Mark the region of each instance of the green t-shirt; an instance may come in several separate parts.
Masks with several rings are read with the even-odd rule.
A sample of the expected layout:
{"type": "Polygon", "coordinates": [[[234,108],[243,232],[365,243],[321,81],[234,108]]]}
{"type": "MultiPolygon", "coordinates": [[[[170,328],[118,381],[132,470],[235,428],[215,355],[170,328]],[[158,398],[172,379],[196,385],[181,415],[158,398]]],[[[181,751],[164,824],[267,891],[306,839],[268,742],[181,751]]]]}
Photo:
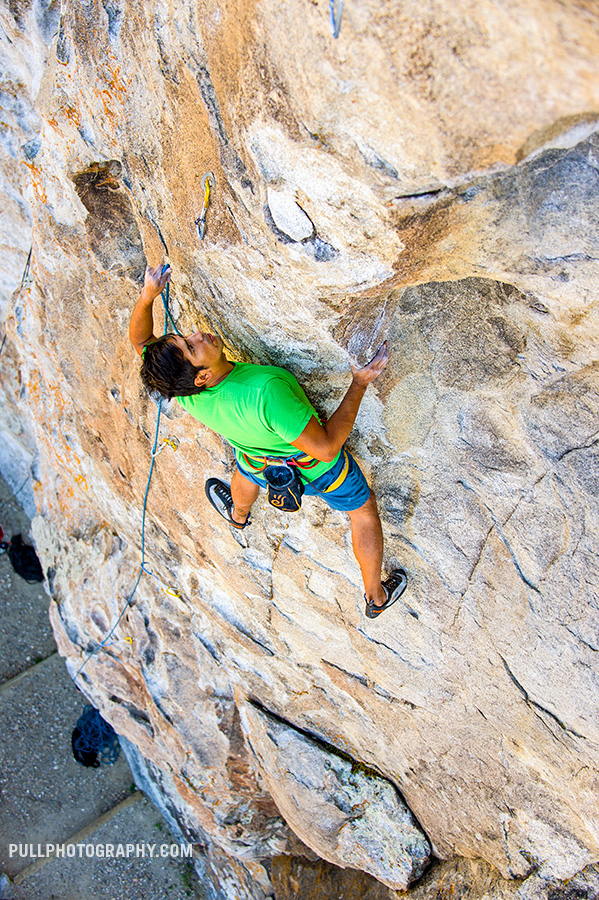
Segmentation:
{"type": "MultiPolygon", "coordinates": [[[[298,455],[299,450],[290,443],[298,438],[312,416],[316,413],[294,376],[283,368],[245,363],[235,363],[233,370],[217,385],[192,396],[176,398],[183,408],[201,422],[225,438],[234,448],[237,455],[241,452],[256,456],[287,457],[298,455]]],[[[302,470],[303,476],[311,482],[335,465],[335,460],[331,462],[320,462],[312,468],[302,470]]],[[[242,459],[242,465],[248,466],[242,459]]]]}

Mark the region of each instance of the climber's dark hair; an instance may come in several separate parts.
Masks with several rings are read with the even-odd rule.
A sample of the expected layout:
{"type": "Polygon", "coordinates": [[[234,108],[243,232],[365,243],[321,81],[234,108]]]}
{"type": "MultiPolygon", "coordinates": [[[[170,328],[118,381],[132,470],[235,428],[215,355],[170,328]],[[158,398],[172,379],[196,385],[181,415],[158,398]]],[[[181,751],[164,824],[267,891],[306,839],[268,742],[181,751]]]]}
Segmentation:
{"type": "Polygon", "coordinates": [[[176,396],[190,396],[200,392],[205,388],[195,385],[194,380],[198,372],[205,367],[194,366],[190,361],[186,359],[181,350],[172,340],[174,335],[168,334],[160,337],[155,341],[144,348],[142,365],[140,370],[140,374],[145,387],[151,392],[156,391],[165,398],[169,400],[176,396]]]}

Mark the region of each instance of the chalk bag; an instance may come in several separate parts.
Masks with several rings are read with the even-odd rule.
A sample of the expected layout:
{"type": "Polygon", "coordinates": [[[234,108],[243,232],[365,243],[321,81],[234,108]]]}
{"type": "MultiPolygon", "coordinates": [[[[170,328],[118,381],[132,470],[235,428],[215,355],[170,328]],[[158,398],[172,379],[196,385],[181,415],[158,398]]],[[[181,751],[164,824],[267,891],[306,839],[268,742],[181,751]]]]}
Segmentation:
{"type": "Polygon", "coordinates": [[[267,499],[270,504],[281,510],[291,512],[298,511],[301,506],[301,499],[304,492],[304,487],[296,466],[278,465],[267,465],[262,474],[267,483],[267,499]]]}

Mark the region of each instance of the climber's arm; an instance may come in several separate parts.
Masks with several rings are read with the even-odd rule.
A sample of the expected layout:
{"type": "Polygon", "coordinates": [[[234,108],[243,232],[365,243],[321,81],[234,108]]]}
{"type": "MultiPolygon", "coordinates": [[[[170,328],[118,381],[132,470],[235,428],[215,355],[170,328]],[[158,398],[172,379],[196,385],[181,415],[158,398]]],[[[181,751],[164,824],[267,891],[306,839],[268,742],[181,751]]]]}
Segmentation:
{"type": "Polygon", "coordinates": [[[171,275],[170,266],[163,272],[163,266],[152,268],[148,266],[145,273],[144,284],[141,294],[132,312],[129,327],[129,337],[137,352],[141,355],[144,347],[156,338],[153,329],[153,323],[152,308],[154,299],[160,294],[169,280],[171,275]]]}
{"type": "Polygon", "coordinates": [[[362,400],[368,385],[378,377],[388,363],[388,345],[385,341],[379,351],[367,366],[360,369],[351,365],[353,375],[351,385],[337,409],[323,426],[313,415],[297,439],[291,443],[299,450],[321,461],[330,462],[336,457],[348,437],[353,426],[362,400]]]}

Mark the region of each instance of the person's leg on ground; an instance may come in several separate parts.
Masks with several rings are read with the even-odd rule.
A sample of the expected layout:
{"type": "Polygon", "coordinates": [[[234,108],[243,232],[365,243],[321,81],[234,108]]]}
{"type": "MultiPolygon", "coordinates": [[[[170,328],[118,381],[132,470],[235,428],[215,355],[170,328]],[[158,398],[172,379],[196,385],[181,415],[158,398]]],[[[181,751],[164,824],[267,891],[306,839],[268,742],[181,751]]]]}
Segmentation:
{"type": "Polygon", "coordinates": [[[252,505],[257,498],[260,490],[259,486],[243,476],[240,471],[236,469],[231,480],[231,495],[234,505],[232,512],[232,519],[242,525],[247,519],[252,505]]]}
{"type": "Polygon", "coordinates": [[[381,582],[381,574],[383,554],[383,534],[374,493],[371,491],[368,500],[360,508],[348,512],[351,522],[353,550],[361,570],[364,583],[366,598],[374,602],[375,606],[382,606],[386,600],[386,595],[381,582]]]}

